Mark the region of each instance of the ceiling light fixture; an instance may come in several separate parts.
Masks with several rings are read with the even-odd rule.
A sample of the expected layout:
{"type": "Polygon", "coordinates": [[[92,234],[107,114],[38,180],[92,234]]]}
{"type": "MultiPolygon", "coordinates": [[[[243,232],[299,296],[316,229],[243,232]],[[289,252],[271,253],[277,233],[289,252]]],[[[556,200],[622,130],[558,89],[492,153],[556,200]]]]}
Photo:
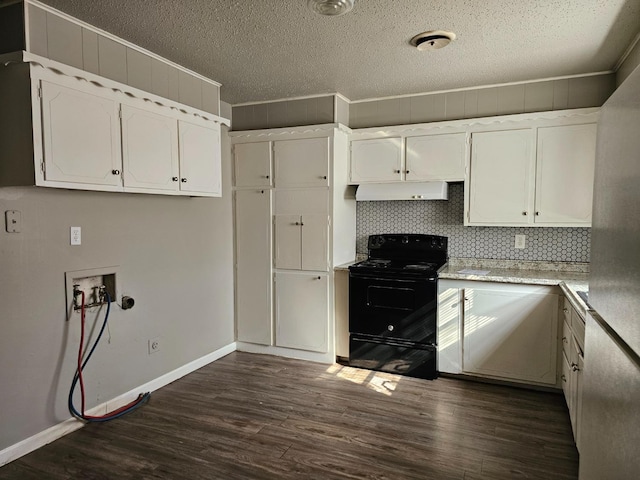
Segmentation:
{"type": "Polygon", "coordinates": [[[433,31],[429,31],[421,33],[415,36],[410,40],[410,44],[414,46],[421,51],[429,51],[439,49],[445,47],[452,41],[456,39],[456,33],[438,30],[433,31]]]}
{"type": "Polygon", "coordinates": [[[308,7],[317,14],[329,16],[339,16],[347,13],[353,9],[356,0],[307,0],[308,7]]]}

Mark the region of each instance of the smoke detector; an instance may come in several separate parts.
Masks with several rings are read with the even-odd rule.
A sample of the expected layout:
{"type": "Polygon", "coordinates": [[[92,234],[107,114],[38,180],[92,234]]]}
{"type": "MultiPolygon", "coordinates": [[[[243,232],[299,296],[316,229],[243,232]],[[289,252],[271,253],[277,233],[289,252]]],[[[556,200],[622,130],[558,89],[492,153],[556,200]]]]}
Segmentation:
{"type": "Polygon", "coordinates": [[[433,31],[426,31],[415,36],[410,40],[410,44],[414,46],[421,51],[429,51],[439,49],[445,47],[452,41],[456,39],[455,33],[446,31],[437,30],[433,31]]]}
{"type": "Polygon", "coordinates": [[[307,4],[309,8],[317,14],[329,16],[339,16],[347,13],[353,9],[356,0],[308,0],[307,4]]]}

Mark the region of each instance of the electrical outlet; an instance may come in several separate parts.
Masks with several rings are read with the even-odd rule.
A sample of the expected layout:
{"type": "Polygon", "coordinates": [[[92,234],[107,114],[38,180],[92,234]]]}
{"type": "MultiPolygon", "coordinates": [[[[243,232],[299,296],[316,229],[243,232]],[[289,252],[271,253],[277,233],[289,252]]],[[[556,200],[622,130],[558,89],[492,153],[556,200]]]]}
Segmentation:
{"type": "Polygon", "coordinates": [[[160,336],[155,338],[151,339],[148,340],[148,353],[150,354],[155,353],[159,351],[161,347],[161,340],[160,336]]]}
{"type": "Polygon", "coordinates": [[[526,236],[521,234],[517,234],[516,236],[515,234],[515,243],[514,248],[517,249],[524,249],[526,244],[526,236]]]}
{"type": "Polygon", "coordinates": [[[74,226],[70,227],[70,244],[73,245],[81,245],[81,227],[72,227],[74,226]]]}

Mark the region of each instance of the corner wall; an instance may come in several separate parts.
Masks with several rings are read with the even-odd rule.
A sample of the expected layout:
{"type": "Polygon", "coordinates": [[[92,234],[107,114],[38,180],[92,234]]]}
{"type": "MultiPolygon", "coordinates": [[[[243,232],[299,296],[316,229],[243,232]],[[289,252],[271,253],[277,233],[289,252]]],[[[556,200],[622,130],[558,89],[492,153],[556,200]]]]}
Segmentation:
{"type": "MultiPolygon", "coordinates": [[[[3,225],[0,234],[0,401],[0,451],[69,418],[67,395],[74,372],[79,338],[79,321],[65,319],[65,271],[119,265],[120,293],[135,297],[135,307],[127,312],[113,305],[108,330],[86,369],[87,409],[99,404],[234,342],[233,245],[230,165],[230,149],[227,130],[222,127],[223,193],[222,198],[193,198],[156,195],[71,191],[40,187],[18,188],[0,188],[0,212],[3,223],[5,210],[20,210],[23,223],[21,233],[7,233],[3,225]],[[69,226],[82,226],[82,246],[69,246],[69,226]],[[161,350],[149,356],[147,341],[156,337],[161,337],[161,350]]],[[[89,326],[96,320],[95,313],[87,316],[89,326]]]]}

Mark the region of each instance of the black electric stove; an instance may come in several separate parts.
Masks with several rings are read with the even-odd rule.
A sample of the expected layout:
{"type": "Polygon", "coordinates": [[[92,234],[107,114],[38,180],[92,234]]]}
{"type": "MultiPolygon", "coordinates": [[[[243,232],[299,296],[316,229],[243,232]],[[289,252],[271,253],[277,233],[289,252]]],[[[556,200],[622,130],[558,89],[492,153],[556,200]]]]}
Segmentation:
{"type": "Polygon", "coordinates": [[[437,275],[447,262],[447,237],[416,234],[384,234],[370,236],[368,240],[368,259],[350,266],[349,317],[350,343],[349,362],[352,366],[429,379],[437,378],[436,352],[437,346],[437,275]]]}

